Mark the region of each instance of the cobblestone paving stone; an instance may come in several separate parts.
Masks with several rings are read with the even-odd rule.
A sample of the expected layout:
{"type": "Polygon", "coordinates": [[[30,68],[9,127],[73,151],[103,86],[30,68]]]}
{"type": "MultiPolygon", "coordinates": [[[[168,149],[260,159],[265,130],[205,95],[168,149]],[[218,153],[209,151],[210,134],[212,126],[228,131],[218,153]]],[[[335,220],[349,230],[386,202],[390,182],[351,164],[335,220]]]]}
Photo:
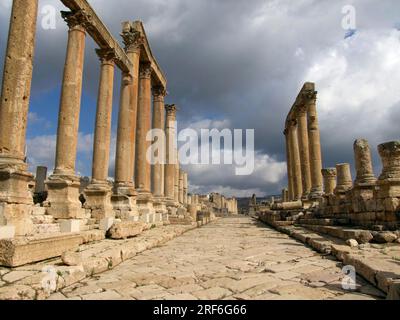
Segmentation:
{"type": "Polygon", "coordinates": [[[223,299],[256,300],[319,299],[364,300],[384,298],[384,294],[376,289],[361,278],[357,278],[357,288],[354,292],[342,290],[342,265],[330,256],[323,256],[300,243],[248,217],[230,217],[221,219],[201,228],[190,231],[162,246],[146,251],[123,263],[114,269],[66,288],[60,292],[53,294],[49,299],[70,299],[95,300],[99,299],[176,300],[198,299],[217,300],[223,299]]]}

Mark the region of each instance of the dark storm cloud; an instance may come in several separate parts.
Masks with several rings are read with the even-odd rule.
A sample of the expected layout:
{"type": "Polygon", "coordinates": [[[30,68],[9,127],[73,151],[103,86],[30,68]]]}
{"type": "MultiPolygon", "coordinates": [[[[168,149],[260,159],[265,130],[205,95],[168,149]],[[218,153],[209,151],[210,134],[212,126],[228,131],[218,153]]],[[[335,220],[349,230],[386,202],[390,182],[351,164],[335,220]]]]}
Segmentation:
{"type": "MultiPolygon", "coordinates": [[[[332,62],[324,62],[325,57],[343,41],[346,32],[341,25],[343,6],[351,2],[357,9],[357,34],[347,40],[351,41],[366,30],[392,29],[399,21],[400,4],[395,0],[377,1],[373,0],[353,1],[304,0],[300,1],[277,0],[195,0],[191,1],[177,0],[120,0],[112,1],[94,0],[89,1],[117,39],[123,20],[143,20],[154,53],[168,78],[170,94],[166,100],[180,105],[179,121],[186,124],[195,119],[210,119],[225,120],[230,128],[254,128],[256,133],[256,147],[259,157],[269,155],[274,163],[285,161],[283,129],[284,119],[304,81],[314,78],[310,70],[317,65],[325,66],[332,62]]],[[[397,132],[389,126],[376,126],[373,133],[366,132],[364,123],[361,127],[354,124],[354,113],[347,122],[339,121],[344,113],[334,112],[331,119],[338,119],[331,125],[321,114],[321,125],[325,166],[331,166],[338,162],[352,161],[352,141],[361,134],[384,139],[398,136],[397,132]],[[342,134],[333,140],[338,131],[342,134]]],[[[44,30],[38,27],[38,33],[33,90],[37,92],[50,89],[60,82],[65,54],[67,29],[63,21],[58,17],[56,30],[44,30]]],[[[204,188],[225,185],[237,190],[256,189],[268,193],[274,193],[286,183],[279,169],[275,177],[259,175],[271,167],[271,163],[265,161],[256,174],[246,179],[234,176],[228,168],[219,169],[211,167],[207,170],[191,169],[191,183],[204,188]]],[[[84,89],[87,94],[96,97],[98,81],[98,60],[93,51],[95,47],[93,41],[87,40],[84,89]]],[[[359,52],[353,50],[342,54],[352,64],[343,72],[342,77],[364,67],[366,76],[375,60],[370,57],[358,58],[359,52]]],[[[317,89],[322,93],[336,84],[331,81],[335,75],[334,70],[317,84],[317,89]]],[[[0,12],[1,48],[5,46],[5,37],[7,9],[0,12]]],[[[114,106],[118,105],[119,75],[116,75],[114,106]]],[[[381,119],[387,121],[400,116],[394,106],[390,109],[394,116],[381,119]]],[[[41,6],[59,2],[40,0],[41,6]]],[[[58,5],[57,10],[63,9],[63,5],[58,5]]],[[[374,159],[379,161],[375,152],[374,159]]],[[[331,60],[335,64],[341,61],[331,60]]],[[[353,87],[357,91],[357,82],[353,87]]]]}

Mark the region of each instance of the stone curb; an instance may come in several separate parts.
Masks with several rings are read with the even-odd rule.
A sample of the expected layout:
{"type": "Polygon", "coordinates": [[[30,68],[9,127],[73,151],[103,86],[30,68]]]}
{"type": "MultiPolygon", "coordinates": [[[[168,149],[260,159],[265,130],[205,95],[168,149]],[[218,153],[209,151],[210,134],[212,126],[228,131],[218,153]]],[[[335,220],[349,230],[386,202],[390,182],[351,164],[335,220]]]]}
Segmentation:
{"type": "Polygon", "coordinates": [[[105,250],[94,252],[80,261],[77,266],[60,266],[62,259],[54,259],[49,261],[13,269],[8,271],[0,269],[0,300],[45,300],[52,294],[61,290],[69,286],[92,276],[111,270],[123,262],[128,260],[146,250],[162,245],[175,238],[187,232],[208,224],[203,222],[187,225],[169,225],[146,231],[137,237],[122,241],[110,241],[112,247],[105,250]]]}
{"type": "Polygon", "coordinates": [[[311,232],[305,228],[297,226],[285,226],[277,225],[273,222],[269,221],[268,222],[258,219],[262,222],[272,227],[278,231],[284,233],[297,240],[309,246],[320,253],[334,256],[339,261],[347,265],[351,265],[355,267],[357,273],[380,290],[388,294],[387,299],[398,299],[399,293],[400,270],[396,272],[387,264],[382,267],[383,262],[378,263],[370,259],[361,256],[354,253],[353,249],[348,246],[342,239],[332,237],[311,232]]]}

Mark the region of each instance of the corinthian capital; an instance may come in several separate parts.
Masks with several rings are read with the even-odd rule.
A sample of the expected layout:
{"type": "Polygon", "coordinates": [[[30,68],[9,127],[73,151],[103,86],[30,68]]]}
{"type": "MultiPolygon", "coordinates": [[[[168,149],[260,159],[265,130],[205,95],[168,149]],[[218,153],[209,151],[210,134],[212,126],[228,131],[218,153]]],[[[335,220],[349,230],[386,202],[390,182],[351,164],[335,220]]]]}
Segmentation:
{"type": "Polygon", "coordinates": [[[141,45],[144,44],[145,40],[144,36],[138,31],[133,29],[131,26],[127,26],[129,27],[124,27],[124,28],[121,34],[120,34],[123,40],[123,42],[125,46],[125,50],[126,52],[131,51],[136,51],[140,50],[141,45]]]}
{"type": "Polygon", "coordinates": [[[165,88],[161,86],[156,86],[152,88],[152,90],[153,96],[155,100],[158,99],[164,99],[167,94],[167,92],[165,88]]]}
{"type": "Polygon", "coordinates": [[[102,63],[107,63],[114,62],[116,58],[116,54],[115,49],[96,49],[96,53],[102,63]]]}
{"type": "Polygon", "coordinates": [[[175,104],[167,105],[169,104],[165,105],[165,107],[167,115],[177,116],[176,115],[177,108],[175,104]]]}
{"type": "Polygon", "coordinates": [[[76,11],[61,11],[61,15],[64,20],[67,24],[70,29],[72,29],[78,26],[82,26],[83,28],[87,30],[92,27],[93,27],[93,20],[91,16],[84,10],[80,10],[76,11]]]}
{"type": "Polygon", "coordinates": [[[142,63],[144,64],[140,64],[139,75],[140,73],[140,78],[147,79],[151,77],[152,70],[151,65],[150,63],[142,63]]]}

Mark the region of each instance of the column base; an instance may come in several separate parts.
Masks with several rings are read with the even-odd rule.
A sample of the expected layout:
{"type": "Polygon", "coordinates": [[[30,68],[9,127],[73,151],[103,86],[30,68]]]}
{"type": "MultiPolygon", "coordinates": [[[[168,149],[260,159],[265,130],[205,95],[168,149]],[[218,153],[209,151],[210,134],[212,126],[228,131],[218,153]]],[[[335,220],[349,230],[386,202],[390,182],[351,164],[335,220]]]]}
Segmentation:
{"type": "Polygon", "coordinates": [[[0,226],[15,227],[15,235],[19,236],[30,235],[33,231],[33,224],[31,219],[31,215],[33,208],[33,197],[29,190],[28,185],[33,179],[33,175],[25,170],[27,165],[23,163],[15,163],[17,164],[7,163],[0,163],[0,226]]]}
{"type": "Polygon", "coordinates": [[[166,199],[163,197],[154,197],[153,205],[156,213],[167,214],[168,212],[167,206],[166,203],[166,199]]]}
{"type": "Polygon", "coordinates": [[[179,203],[175,202],[175,200],[169,199],[167,197],[166,202],[166,203],[168,214],[168,215],[172,216],[176,216],[177,214],[177,210],[179,206],[179,203]]]}
{"type": "Polygon", "coordinates": [[[110,186],[106,183],[102,184],[99,184],[90,184],[84,191],[86,201],[84,207],[91,210],[91,214],[92,218],[96,219],[96,222],[100,222],[104,218],[115,218],[115,213],[112,206],[111,201],[112,190],[110,186]]]}
{"type": "Polygon", "coordinates": [[[79,189],[80,187],[80,180],[78,176],[51,175],[45,183],[48,189],[48,197],[46,201],[47,213],[57,219],[85,219],[85,211],[82,207],[82,204],[79,199],[80,195],[79,189]]]}
{"type": "Polygon", "coordinates": [[[309,193],[309,198],[310,200],[314,200],[318,201],[324,194],[325,193],[321,190],[319,189],[317,190],[311,190],[310,195],[309,193]]]}
{"type": "Polygon", "coordinates": [[[112,206],[115,213],[116,218],[124,220],[131,220],[135,217],[139,217],[139,213],[137,205],[137,193],[134,188],[133,184],[116,184],[114,187],[113,193],[111,197],[112,206]]]}
{"type": "Polygon", "coordinates": [[[153,197],[151,193],[147,191],[143,191],[139,190],[138,192],[137,203],[139,212],[141,216],[144,215],[154,215],[156,212],[154,206],[154,201],[153,197]]]}

